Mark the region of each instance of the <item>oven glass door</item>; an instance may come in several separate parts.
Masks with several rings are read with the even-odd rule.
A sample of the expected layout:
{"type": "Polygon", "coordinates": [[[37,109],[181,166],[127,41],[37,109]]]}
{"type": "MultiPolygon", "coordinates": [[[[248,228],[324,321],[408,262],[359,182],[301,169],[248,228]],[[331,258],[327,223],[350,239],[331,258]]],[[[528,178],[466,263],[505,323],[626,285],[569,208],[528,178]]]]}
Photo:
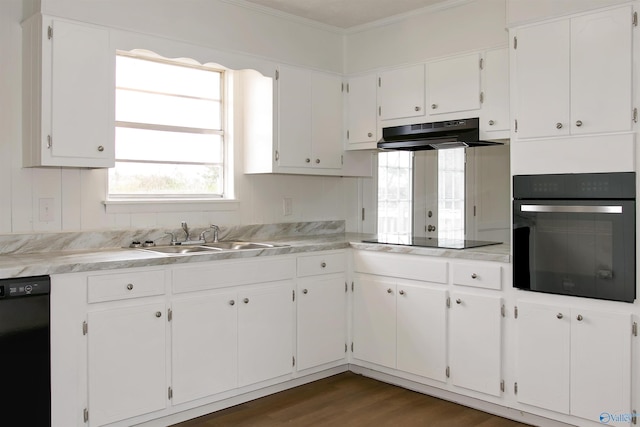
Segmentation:
{"type": "Polygon", "coordinates": [[[635,201],[629,200],[515,200],[513,215],[513,237],[514,287],[535,291],[629,302],[635,300],[635,201]]]}

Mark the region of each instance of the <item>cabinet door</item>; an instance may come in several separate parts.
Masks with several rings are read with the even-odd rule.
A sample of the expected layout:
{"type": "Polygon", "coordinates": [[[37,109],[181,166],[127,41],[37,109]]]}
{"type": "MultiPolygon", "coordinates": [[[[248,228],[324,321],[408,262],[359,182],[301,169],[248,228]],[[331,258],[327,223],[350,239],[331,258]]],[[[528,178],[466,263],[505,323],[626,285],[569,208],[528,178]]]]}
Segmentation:
{"type": "Polygon", "coordinates": [[[435,62],[428,64],[428,107],[431,115],[478,109],[480,108],[480,54],[472,54],[435,62]]]}
{"type": "Polygon", "coordinates": [[[576,134],[631,130],[632,120],[632,27],[631,23],[632,13],[631,5],[624,7],[574,18],[571,21],[571,133],[576,134]]]}
{"type": "Polygon", "coordinates": [[[397,369],[444,382],[446,381],[446,305],[447,291],[440,289],[433,289],[422,286],[401,283],[396,286],[398,290],[397,301],[397,369]]]}
{"type": "Polygon", "coordinates": [[[88,315],[88,379],[89,411],[91,415],[91,425],[98,426],[163,409],[167,406],[166,355],[166,323],[165,316],[166,308],[164,303],[151,303],[125,308],[91,312],[88,315]]]}
{"type": "Polygon", "coordinates": [[[502,300],[498,297],[477,295],[462,293],[454,293],[452,297],[450,320],[450,361],[452,384],[459,386],[497,396],[501,394],[500,386],[501,378],[501,310],[502,300]]]}
{"type": "Polygon", "coordinates": [[[571,351],[570,346],[571,312],[567,307],[557,307],[526,302],[518,302],[518,315],[516,320],[517,332],[516,379],[518,386],[517,400],[520,402],[563,413],[569,413],[570,383],[570,371],[569,367],[571,351]]]}
{"type": "Polygon", "coordinates": [[[570,30],[569,21],[565,20],[525,27],[517,31],[517,45],[514,49],[515,59],[515,75],[513,87],[516,93],[517,113],[516,114],[518,138],[561,136],[568,135],[571,127],[569,122],[570,118],[569,104],[570,94],[570,30]]]}
{"type": "Polygon", "coordinates": [[[280,66],[278,80],[278,165],[285,167],[308,167],[311,163],[311,141],[312,75],[310,71],[291,67],[280,66]]]}
{"type": "Polygon", "coordinates": [[[319,168],[339,169],[342,165],[342,125],[343,121],[342,80],[339,76],[315,72],[312,77],[312,125],[312,166],[319,168]]]}
{"type": "Polygon", "coordinates": [[[492,133],[498,131],[506,131],[510,130],[509,116],[509,67],[508,48],[487,51],[484,57],[483,64],[483,100],[481,114],[481,131],[485,132],[489,139],[492,133]]]}
{"type": "Polygon", "coordinates": [[[173,301],[171,326],[172,334],[172,374],[173,404],[178,404],[204,397],[235,388],[237,384],[237,299],[235,291],[203,296],[201,295],[173,301]]]}
{"type": "Polygon", "coordinates": [[[293,368],[293,283],[289,281],[272,284],[267,284],[238,291],[238,350],[239,386],[244,386],[291,373],[293,368]]]}
{"type": "Polygon", "coordinates": [[[627,314],[600,312],[590,310],[572,309],[571,338],[571,414],[583,418],[599,421],[601,412],[616,414],[629,414],[631,410],[630,398],[631,358],[631,316],[627,314]]]}
{"type": "Polygon", "coordinates": [[[345,279],[343,275],[329,277],[318,276],[300,281],[297,286],[297,366],[298,370],[306,369],[345,358],[345,349],[347,333],[346,328],[346,304],[345,279]]]}
{"type": "Polygon", "coordinates": [[[379,114],[381,120],[394,119],[412,117],[419,117],[425,115],[425,68],[423,64],[414,66],[381,72],[379,75],[379,87],[378,91],[380,111],[379,114]]]}
{"type": "Polygon", "coordinates": [[[374,363],[391,368],[396,368],[396,287],[395,283],[371,276],[358,276],[354,282],[353,311],[353,356],[358,359],[374,363]]]}
{"type": "Polygon", "coordinates": [[[377,138],[376,109],[377,105],[376,90],[376,76],[373,74],[349,78],[347,98],[348,112],[348,144],[369,143],[377,143],[377,138]]]}

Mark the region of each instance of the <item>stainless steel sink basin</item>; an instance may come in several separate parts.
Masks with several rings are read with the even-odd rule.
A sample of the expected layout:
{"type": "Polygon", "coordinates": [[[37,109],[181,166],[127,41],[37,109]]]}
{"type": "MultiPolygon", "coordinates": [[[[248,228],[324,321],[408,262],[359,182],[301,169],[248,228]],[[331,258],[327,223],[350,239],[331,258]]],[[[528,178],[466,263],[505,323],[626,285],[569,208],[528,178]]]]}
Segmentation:
{"type": "Polygon", "coordinates": [[[211,247],[197,246],[183,246],[178,245],[174,246],[161,246],[145,248],[141,248],[141,250],[160,253],[171,254],[201,254],[214,252],[222,250],[222,248],[211,247]]]}
{"type": "Polygon", "coordinates": [[[249,242],[235,241],[222,241],[220,242],[215,242],[202,245],[203,247],[235,250],[250,249],[259,249],[279,247],[284,245],[279,245],[268,243],[249,242]]]}

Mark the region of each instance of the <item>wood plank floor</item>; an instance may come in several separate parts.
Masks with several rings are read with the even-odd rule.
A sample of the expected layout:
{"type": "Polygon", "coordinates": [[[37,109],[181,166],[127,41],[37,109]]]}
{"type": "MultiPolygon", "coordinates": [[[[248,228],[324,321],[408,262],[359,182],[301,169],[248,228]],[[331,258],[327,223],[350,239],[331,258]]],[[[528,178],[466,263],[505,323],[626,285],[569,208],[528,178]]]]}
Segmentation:
{"type": "Polygon", "coordinates": [[[405,389],[352,373],[346,372],[214,413],[174,425],[176,427],[250,426],[256,427],[303,426],[338,426],[342,427],[381,426],[399,426],[403,427],[422,426],[444,427],[457,426],[505,427],[527,426],[520,423],[405,389]]]}

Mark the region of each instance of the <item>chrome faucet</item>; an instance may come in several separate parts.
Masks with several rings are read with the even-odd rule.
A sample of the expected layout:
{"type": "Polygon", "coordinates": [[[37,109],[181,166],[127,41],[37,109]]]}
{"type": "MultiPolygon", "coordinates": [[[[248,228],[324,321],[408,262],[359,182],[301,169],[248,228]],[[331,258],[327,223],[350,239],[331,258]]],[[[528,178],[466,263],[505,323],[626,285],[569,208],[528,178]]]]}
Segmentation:
{"type": "Polygon", "coordinates": [[[185,241],[189,241],[190,239],[190,234],[188,226],[186,221],[182,221],[181,224],[181,226],[185,233],[186,234],[185,241]]]}
{"type": "Polygon", "coordinates": [[[212,225],[209,227],[213,229],[213,242],[216,243],[219,241],[219,227],[216,225],[212,225]]]}
{"type": "Polygon", "coordinates": [[[204,236],[204,232],[200,234],[199,239],[195,240],[191,239],[190,231],[186,221],[181,221],[181,227],[185,233],[186,236],[184,241],[178,243],[175,239],[175,237],[171,232],[166,234],[171,234],[172,238],[171,245],[180,245],[201,244],[206,243],[204,236]]]}

